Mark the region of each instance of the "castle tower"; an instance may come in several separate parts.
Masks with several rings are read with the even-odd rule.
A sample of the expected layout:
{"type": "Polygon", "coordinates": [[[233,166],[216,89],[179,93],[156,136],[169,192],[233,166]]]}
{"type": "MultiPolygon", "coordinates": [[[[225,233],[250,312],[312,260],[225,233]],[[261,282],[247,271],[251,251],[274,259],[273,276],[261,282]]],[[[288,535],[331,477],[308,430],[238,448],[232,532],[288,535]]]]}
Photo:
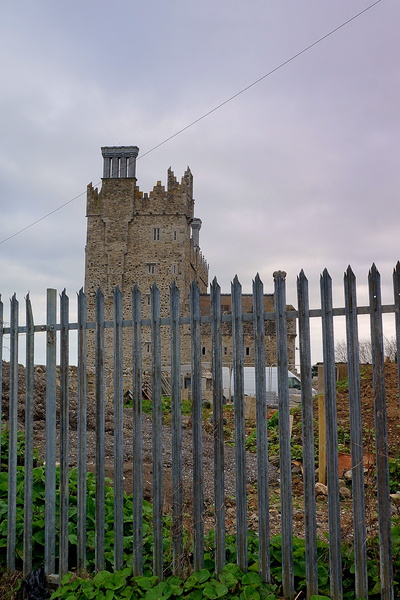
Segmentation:
{"type": "MultiPolygon", "coordinates": [[[[94,296],[99,286],[105,295],[105,319],[112,319],[112,291],[118,285],[124,296],[124,318],[130,319],[130,297],[132,287],[137,284],[142,294],[142,314],[144,318],[150,316],[150,287],[155,281],[160,291],[161,316],[169,316],[169,285],[175,280],[180,291],[182,314],[189,314],[189,288],[193,279],[197,280],[201,293],[206,293],[208,284],[208,266],[200,251],[199,240],[200,219],[194,217],[193,177],[188,167],[179,183],[172,170],[168,170],[167,189],[158,181],[149,194],[141,192],[136,184],[136,160],[139,149],[135,146],[121,147],[105,147],[101,149],[104,162],[102,184],[100,192],[89,183],[87,191],[87,233],[85,275],[85,292],[88,298],[88,319],[94,319],[94,296]]],[[[149,342],[145,336],[143,340],[143,357],[145,358],[149,342]]],[[[89,344],[89,358],[92,351],[89,344]]]]}

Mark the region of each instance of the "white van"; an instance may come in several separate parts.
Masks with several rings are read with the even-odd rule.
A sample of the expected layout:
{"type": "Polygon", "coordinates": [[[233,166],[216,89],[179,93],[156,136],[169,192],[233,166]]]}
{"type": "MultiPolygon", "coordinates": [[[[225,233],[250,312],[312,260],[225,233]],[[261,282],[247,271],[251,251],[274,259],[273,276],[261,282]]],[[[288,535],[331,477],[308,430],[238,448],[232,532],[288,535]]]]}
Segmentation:
{"type": "MultiPolygon", "coordinates": [[[[278,367],[265,367],[267,401],[267,405],[272,406],[278,403],[278,367]]],[[[298,376],[288,370],[288,382],[290,399],[292,403],[297,403],[301,401],[301,382],[298,376]]],[[[255,373],[255,367],[244,367],[244,396],[256,396],[255,373]]],[[[229,367],[223,367],[223,380],[224,396],[228,399],[233,400],[234,385],[233,369],[229,367]]]]}

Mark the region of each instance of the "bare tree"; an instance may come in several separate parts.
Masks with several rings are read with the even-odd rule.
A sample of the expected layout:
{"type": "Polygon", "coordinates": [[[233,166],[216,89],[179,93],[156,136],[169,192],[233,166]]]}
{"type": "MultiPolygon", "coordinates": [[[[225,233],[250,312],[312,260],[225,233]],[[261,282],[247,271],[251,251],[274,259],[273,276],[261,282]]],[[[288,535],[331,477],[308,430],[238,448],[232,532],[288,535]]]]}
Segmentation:
{"type": "MultiPolygon", "coordinates": [[[[363,338],[359,340],[359,359],[361,364],[372,364],[372,349],[371,340],[367,338],[363,338]]],[[[397,359],[397,346],[395,337],[388,338],[384,337],[384,352],[385,358],[388,357],[394,363],[397,359]]],[[[347,345],[345,341],[338,341],[335,346],[335,362],[347,362],[347,345]]]]}
{"type": "Polygon", "coordinates": [[[339,363],[347,363],[347,346],[345,341],[337,341],[335,347],[335,361],[339,363]]]}

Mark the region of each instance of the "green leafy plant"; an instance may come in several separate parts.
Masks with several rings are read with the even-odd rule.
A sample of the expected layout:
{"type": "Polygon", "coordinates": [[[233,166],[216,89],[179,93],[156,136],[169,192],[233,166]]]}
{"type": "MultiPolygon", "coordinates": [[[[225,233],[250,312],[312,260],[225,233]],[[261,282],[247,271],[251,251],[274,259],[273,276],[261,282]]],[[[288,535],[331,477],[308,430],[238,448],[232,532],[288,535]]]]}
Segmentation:
{"type": "MultiPolygon", "coordinates": [[[[2,424],[0,440],[1,440],[0,451],[0,470],[4,471],[8,469],[9,452],[9,428],[6,424],[2,424]]],[[[25,436],[23,432],[19,431],[17,433],[17,465],[20,466],[24,465],[25,449],[25,436]]],[[[38,462],[39,458],[39,453],[37,449],[34,449],[33,454],[34,465],[38,462]]]]}

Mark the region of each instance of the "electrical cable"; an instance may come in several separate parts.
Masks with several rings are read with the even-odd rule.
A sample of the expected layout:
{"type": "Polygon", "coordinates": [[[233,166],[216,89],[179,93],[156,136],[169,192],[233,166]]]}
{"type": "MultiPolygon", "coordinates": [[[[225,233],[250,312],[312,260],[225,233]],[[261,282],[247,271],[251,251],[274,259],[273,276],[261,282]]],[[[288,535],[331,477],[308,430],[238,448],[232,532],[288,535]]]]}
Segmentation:
{"type": "MultiPolygon", "coordinates": [[[[329,32],[270,71],[227,99],[167,138],[139,156],[136,160],[140,160],[149,154],[168,142],[221,108],[268,77],[270,76],[309,50],[341,29],[381,2],[383,0],[376,0],[375,2],[364,9],[329,32]]],[[[84,195],[85,191],[57,207],[40,218],[4,239],[0,241],[0,245],[6,242],[35,225],[84,195]]],[[[96,187],[102,184],[99,181],[95,186],[96,187]]]]}

